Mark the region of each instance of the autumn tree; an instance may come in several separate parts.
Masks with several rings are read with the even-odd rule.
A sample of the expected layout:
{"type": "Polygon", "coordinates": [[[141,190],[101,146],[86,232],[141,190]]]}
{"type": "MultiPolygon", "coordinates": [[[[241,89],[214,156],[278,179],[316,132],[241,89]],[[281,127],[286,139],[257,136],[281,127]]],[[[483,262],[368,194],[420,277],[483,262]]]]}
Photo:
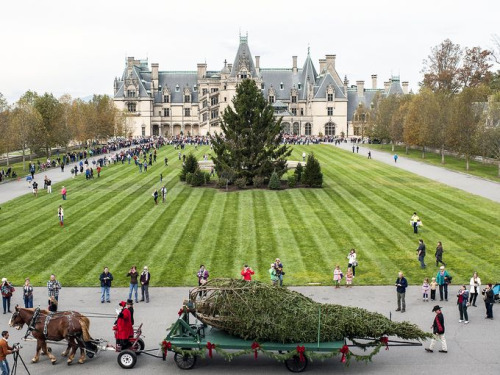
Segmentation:
{"type": "Polygon", "coordinates": [[[444,91],[454,93],[458,92],[461,86],[461,83],[459,77],[462,52],[460,45],[454,44],[451,40],[447,39],[439,45],[432,48],[431,53],[423,63],[424,65],[422,72],[424,75],[423,81],[421,85],[430,89],[433,91],[444,91]]]}
{"type": "Polygon", "coordinates": [[[476,88],[466,88],[454,98],[452,108],[451,115],[450,130],[449,132],[452,148],[456,152],[464,156],[466,164],[466,170],[469,170],[469,166],[470,158],[474,155],[477,150],[477,144],[478,130],[483,118],[484,106],[489,90],[483,86],[476,88]]]}
{"type": "Polygon", "coordinates": [[[429,89],[423,88],[420,93],[414,96],[409,103],[404,123],[403,137],[405,143],[412,145],[420,146],[422,149],[422,158],[425,158],[426,147],[432,143],[432,137],[433,129],[436,128],[439,116],[439,107],[435,99],[433,92],[429,89]]]}
{"type": "Polygon", "coordinates": [[[492,74],[490,70],[492,66],[491,61],[493,57],[492,51],[487,50],[483,50],[479,47],[475,47],[471,48],[465,48],[461,69],[459,69],[458,78],[463,88],[464,87],[477,87],[483,84],[489,84],[492,78],[492,74]]]}
{"type": "Polygon", "coordinates": [[[73,115],[72,110],[72,99],[69,94],[65,94],[59,98],[61,114],[60,121],[57,127],[57,134],[56,139],[57,143],[67,149],[70,141],[74,139],[75,132],[74,130],[76,126],[73,115]]]}
{"type": "Polygon", "coordinates": [[[16,148],[22,150],[23,162],[23,170],[26,170],[26,151],[30,149],[29,156],[31,162],[31,157],[32,151],[38,146],[38,135],[40,130],[43,125],[43,119],[41,115],[31,102],[29,97],[22,97],[16,104],[15,108],[13,111],[11,119],[11,125],[14,134],[13,141],[16,148]]]}
{"type": "Polygon", "coordinates": [[[44,95],[35,97],[34,104],[35,109],[39,112],[42,117],[42,123],[36,130],[37,136],[40,141],[42,146],[46,151],[46,155],[50,156],[51,152],[51,148],[58,144],[58,133],[62,115],[62,109],[58,100],[51,94],[45,93],[44,95]]]}

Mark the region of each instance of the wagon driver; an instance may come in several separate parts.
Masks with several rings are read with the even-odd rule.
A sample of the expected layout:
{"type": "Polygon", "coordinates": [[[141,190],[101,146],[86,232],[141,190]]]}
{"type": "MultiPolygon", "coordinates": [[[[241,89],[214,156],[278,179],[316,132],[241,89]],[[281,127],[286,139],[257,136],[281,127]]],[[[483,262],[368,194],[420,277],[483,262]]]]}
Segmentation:
{"type": "Polygon", "coordinates": [[[122,351],[132,345],[131,344],[129,338],[134,334],[130,310],[126,308],[126,302],[122,300],[119,304],[120,307],[117,310],[118,315],[115,324],[113,328],[116,332],[115,331],[116,344],[121,346],[122,351]]]}

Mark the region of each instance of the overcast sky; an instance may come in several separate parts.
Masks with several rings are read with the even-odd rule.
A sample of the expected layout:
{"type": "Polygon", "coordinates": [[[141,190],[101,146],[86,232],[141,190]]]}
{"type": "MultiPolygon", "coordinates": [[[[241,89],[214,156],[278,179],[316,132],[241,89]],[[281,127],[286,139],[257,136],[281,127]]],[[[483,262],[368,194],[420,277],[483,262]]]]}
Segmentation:
{"type": "Polygon", "coordinates": [[[238,47],[240,30],[244,36],[248,32],[249,46],[253,56],[260,55],[262,68],[291,68],[293,55],[297,55],[299,67],[303,64],[309,45],[312,58],[318,70],[318,60],[326,54],[336,54],[336,66],[341,77],[347,76],[351,84],[364,79],[366,88],[371,88],[371,74],[377,74],[379,88],[392,75],[400,75],[402,81],[409,81],[412,90],[418,90],[423,60],[429,55],[431,48],[448,38],[464,47],[493,48],[492,36],[500,33],[500,1],[433,0],[405,1],[386,0],[330,1],[236,0],[131,1],[91,0],[79,1],[57,0],[10,0],[0,4],[0,33],[1,37],[0,70],[0,92],[12,103],[28,90],[52,93],[58,97],[67,92],[73,97],[84,97],[94,94],[113,94],[113,77],[122,75],[126,56],[149,59],[160,64],[160,70],[196,70],[196,64],[207,61],[209,71],[222,69],[224,60],[233,61],[238,47]]]}

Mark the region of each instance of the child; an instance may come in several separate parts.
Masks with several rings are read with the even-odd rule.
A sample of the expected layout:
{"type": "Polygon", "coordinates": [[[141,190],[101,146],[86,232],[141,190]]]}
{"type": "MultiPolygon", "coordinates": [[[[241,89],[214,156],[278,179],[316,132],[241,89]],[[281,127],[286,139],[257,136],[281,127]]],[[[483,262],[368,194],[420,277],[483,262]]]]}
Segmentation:
{"type": "Polygon", "coordinates": [[[352,268],[349,267],[347,271],[346,278],[346,287],[348,287],[352,284],[353,276],[352,268]]]}
{"type": "Polygon", "coordinates": [[[57,312],[57,305],[58,303],[54,296],[51,296],[49,300],[49,306],[48,308],[49,312],[53,313],[57,312]]]}
{"type": "Polygon", "coordinates": [[[334,270],[334,274],[333,279],[335,284],[335,288],[339,288],[340,286],[340,282],[343,276],[342,272],[339,265],[336,265],[335,269],[334,270]]]}
{"type": "Polygon", "coordinates": [[[429,299],[429,289],[430,291],[429,279],[427,278],[425,278],[422,287],[423,299],[424,303],[426,300],[428,303],[429,299]]]}
{"type": "Polygon", "coordinates": [[[431,294],[431,300],[434,301],[435,301],[436,295],[436,290],[438,285],[435,277],[432,277],[432,280],[430,284],[431,294]]]}

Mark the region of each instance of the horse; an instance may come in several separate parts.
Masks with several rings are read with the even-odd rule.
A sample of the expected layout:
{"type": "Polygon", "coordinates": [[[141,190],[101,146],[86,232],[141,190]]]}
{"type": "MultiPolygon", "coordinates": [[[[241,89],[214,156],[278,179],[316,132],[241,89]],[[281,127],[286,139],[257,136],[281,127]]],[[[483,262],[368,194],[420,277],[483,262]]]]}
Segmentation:
{"type": "Polygon", "coordinates": [[[80,348],[81,354],[78,363],[83,364],[85,359],[85,343],[92,340],[89,334],[89,330],[90,322],[88,318],[77,312],[73,311],[68,311],[52,313],[46,310],[42,310],[30,308],[19,308],[17,305],[13,314],[9,322],[9,326],[21,330],[25,323],[28,327],[28,331],[37,341],[37,345],[35,357],[31,358],[33,363],[38,362],[41,349],[50,359],[53,365],[58,360],[47,348],[47,340],[54,341],[60,341],[64,339],[68,340],[68,348],[63,352],[63,356],[68,354],[71,349],[67,362],[69,366],[74,358],[77,348],[80,348]]]}

